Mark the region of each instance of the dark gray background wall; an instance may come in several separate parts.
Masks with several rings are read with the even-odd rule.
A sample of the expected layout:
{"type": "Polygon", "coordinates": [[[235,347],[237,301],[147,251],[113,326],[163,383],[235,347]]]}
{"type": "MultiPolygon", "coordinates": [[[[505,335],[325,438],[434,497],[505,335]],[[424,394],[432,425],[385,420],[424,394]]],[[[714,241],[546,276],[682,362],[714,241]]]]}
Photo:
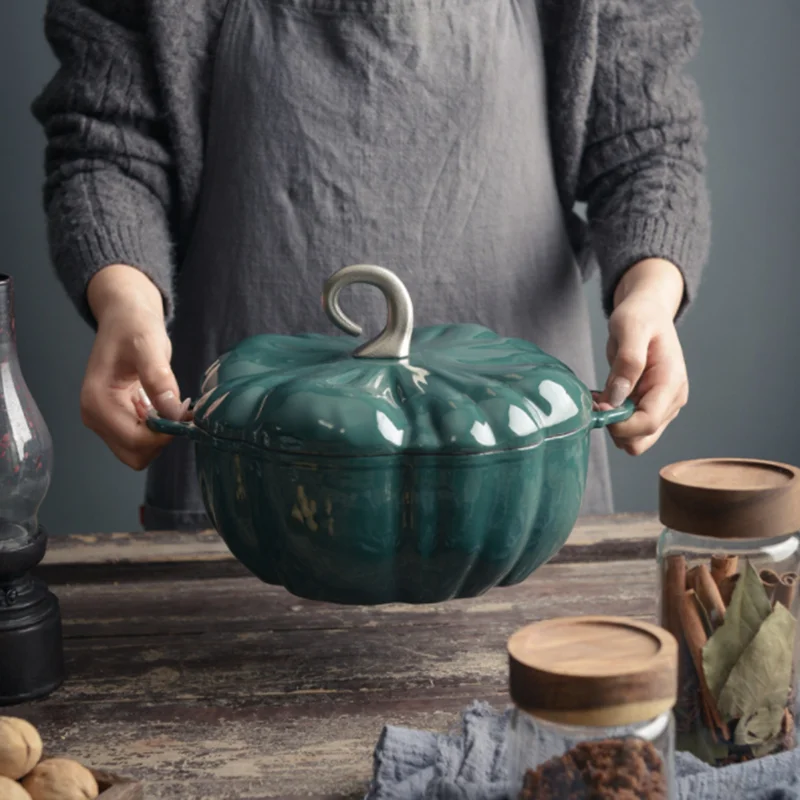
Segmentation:
{"type": "MultiPolygon", "coordinates": [[[[800,462],[800,225],[797,189],[800,178],[800,92],[795,79],[800,75],[800,4],[795,0],[697,0],[706,26],[703,51],[692,67],[704,94],[711,134],[708,151],[714,215],[713,252],[701,296],[681,329],[691,380],[691,402],[657,447],[638,460],[613,452],[612,465],[618,510],[653,510],[656,504],[658,467],[677,459],[727,454],[800,462]]],[[[91,334],[67,302],[49,266],[40,201],[43,137],[28,111],[30,101],[53,72],[54,63],[40,29],[44,0],[1,0],[0,5],[0,270],[16,276],[19,350],[27,380],[51,428],[56,448],[56,472],[42,517],[53,533],[137,529],[142,478],[122,467],[80,423],[78,401],[82,372],[91,344],[91,334]]],[[[604,322],[595,301],[596,354],[603,375],[604,322]]]]}

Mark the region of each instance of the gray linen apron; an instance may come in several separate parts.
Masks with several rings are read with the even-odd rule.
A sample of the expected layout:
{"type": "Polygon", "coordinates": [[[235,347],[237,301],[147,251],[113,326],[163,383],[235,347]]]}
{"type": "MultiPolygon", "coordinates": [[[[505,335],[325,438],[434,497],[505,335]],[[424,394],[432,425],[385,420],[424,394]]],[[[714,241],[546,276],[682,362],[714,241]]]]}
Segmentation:
{"type": "MultiPolygon", "coordinates": [[[[542,50],[534,0],[230,0],[216,51],[203,184],[192,242],[178,273],[173,365],[183,394],[196,397],[205,367],[243,338],[259,333],[335,332],[320,310],[322,282],[335,270],[352,263],[376,263],[396,271],[411,292],[417,325],[476,321],[500,333],[529,339],[571,366],[586,384],[595,386],[589,323],[581,276],[569,244],[555,183],[549,143],[542,50]]],[[[189,444],[175,440],[150,468],[142,517],[145,528],[195,528],[207,525],[189,444]]],[[[602,435],[594,437],[584,513],[606,513],[612,508],[606,446],[602,435]]],[[[383,300],[369,287],[354,287],[343,300],[344,308],[371,333],[379,332],[386,316],[383,300]]]]}

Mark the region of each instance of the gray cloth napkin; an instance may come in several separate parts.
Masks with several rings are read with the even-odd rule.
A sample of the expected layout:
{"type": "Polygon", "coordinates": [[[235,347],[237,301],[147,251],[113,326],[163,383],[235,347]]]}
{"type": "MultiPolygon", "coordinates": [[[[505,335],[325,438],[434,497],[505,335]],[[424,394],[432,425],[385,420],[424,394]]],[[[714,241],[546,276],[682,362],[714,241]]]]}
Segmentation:
{"type": "MultiPolygon", "coordinates": [[[[366,800],[504,800],[508,798],[505,765],[505,747],[508,713],[498,713],[487,704],[475,702],[463,715],[461,732],[453,735],[439,734],[390,726],[384,728],[374,753],[374,777],[366,800]]],[[[793,751],[723,768],[712,768],[687,753],[678,753],[676,767],[680,800],[800,800],[800,748],[793,751]]]]}

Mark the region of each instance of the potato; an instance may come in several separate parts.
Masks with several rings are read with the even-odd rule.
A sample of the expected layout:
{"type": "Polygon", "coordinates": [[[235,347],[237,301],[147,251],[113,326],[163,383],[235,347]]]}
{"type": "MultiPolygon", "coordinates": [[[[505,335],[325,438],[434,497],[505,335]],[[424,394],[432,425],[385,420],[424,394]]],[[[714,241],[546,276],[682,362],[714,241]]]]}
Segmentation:
{"type": "Polygon", "coordinates": [[[42,741],[38,732],[35,727],[25,720],[17,718],[0,716],[0,775],[15,780],[20,779],[32,769],[40,760],[42,753],[42,741]]]}
{"type": "Polygon", "coordinates": [[[94,800],[99,794],[98,784],[91,772],[79,763],[65,758],[50,758],[42,761],[23,779],[22,784],[29,794],[32,800],[94,800]]]}
{"type": "Polygon", "coordinates": [[[6,777],[0,775],[0,797],[3,800],[31,800],[29,793],[17,782],[6,777]]]}

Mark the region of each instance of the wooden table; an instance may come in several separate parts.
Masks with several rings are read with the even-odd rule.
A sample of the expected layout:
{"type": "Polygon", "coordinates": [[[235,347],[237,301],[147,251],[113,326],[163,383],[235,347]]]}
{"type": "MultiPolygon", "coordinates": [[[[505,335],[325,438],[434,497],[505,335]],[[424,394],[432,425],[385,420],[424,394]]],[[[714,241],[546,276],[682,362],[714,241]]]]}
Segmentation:
{"type": "Polygon", "coordinates": [[[621,516],[581,521],[561,554],[519,587],[497,590],[477,599],[424,607],[342,608],[303,601],[258,581],[230,556],[216,534],[115,534],[54,538],[40,572],[61,600],[69,677],[65,686],[49,699],[13,709],[40,728],[49,751],[71,755],[90,765],[144,780],[146,797],[216,800],[264,798],[362,798],[371,773],[371,752],[385,723],[440,730],[456,723],[459,711],[475,697],[505,706],[506,663],[505,640],[520,625],[549,616],[595,613],[651,618],[655,609],[655,538],[660,526],[650,517],[621,516]]]}

